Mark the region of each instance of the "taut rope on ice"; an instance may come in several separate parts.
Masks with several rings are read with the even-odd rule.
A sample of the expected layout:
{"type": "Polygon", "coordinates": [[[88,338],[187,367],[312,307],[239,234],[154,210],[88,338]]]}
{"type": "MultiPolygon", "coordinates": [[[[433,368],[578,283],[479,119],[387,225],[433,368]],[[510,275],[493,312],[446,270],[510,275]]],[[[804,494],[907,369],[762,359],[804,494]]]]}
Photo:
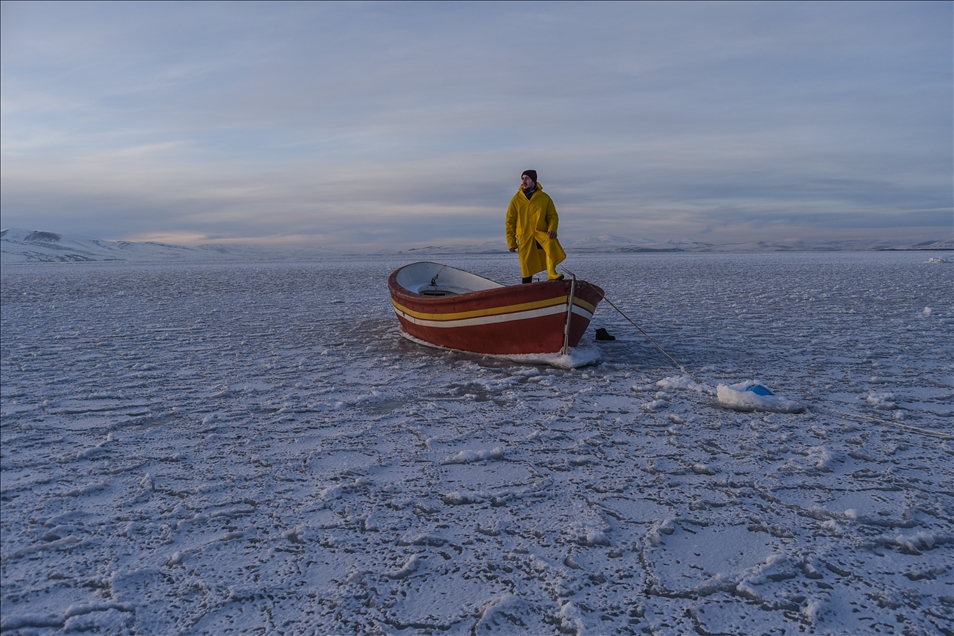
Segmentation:
{"type": "Polygon", "coordinates": [[[692,374],[681,364],[677,361],[669,354],[638,325],[613,303],[608,297],[604,295],[604,300],[609,304],[638,330],[670,360],[687,376],[697,382],[698,382],[692,374]]]}

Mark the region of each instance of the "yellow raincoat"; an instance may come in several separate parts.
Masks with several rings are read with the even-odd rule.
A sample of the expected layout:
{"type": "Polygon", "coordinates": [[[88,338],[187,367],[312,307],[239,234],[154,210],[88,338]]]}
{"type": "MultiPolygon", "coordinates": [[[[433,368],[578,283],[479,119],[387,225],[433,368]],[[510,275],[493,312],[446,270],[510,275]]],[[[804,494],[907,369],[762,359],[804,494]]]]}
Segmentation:
{"type": "Polygon", "coordinates": [[[558,240],[549,238],[547,231],[557,232],[559,220],[553,201],[543,190],[542,185],[537,181],[537,188],[529,200],[524,193],[522,184],[511,201],[506,215],[506,236],[509,249],[517,248],[523,277],[528,278],[541,271],[547,270],[549,279],[557,278],[556,266],[567,258],[558,240]]]}

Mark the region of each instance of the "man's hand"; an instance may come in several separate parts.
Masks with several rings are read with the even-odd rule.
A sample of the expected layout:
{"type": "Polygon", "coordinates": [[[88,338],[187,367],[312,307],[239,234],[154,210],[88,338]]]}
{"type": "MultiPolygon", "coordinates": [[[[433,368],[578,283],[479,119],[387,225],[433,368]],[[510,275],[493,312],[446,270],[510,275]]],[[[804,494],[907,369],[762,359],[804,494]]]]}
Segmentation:
{"type": "Polygon", "coordinates": [[[556,239],[557,237],[557,232],[553,231],[548,231],[547,233],[548,237],[552,239],[556,239]]]}
{"type": "Polygon", "coordinates": [[[516,252],[517,250],[517,248],[509,248],[509,251],[512,252],[516,252]]]}

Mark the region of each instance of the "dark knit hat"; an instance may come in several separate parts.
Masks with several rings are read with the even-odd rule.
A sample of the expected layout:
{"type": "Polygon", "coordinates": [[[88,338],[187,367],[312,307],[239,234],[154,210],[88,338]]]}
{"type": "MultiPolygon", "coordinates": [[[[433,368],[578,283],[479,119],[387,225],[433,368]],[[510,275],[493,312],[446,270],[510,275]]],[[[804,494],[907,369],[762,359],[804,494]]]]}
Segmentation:
{"type": "Polygon", "coordinates": [[[524,176],[528,176],[535,184],[537,181],[537,172],[534,170],[526,170],[522,173],[521,178],[524,176]]]}

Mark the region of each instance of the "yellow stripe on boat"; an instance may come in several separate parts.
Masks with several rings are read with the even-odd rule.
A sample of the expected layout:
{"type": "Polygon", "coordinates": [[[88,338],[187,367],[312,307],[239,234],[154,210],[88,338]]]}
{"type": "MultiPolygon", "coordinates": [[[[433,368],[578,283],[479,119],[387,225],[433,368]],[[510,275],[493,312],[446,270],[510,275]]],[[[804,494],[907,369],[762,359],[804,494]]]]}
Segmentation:
{"type": "MultiPolygon", "coordinates": [[[[551,315],[565,315],[565,307],[561,305],[555,305],[532,310],[482,316],[462,319],[445,320],[431,320],[419,318],[406,313],[395,302],[395,307],[399,316],[416,325],[422,326],[444,328],[456,328],[517,321],[551,315]]],[[[589,320],[593,317],[593,313],[575,305],[572,312],[589,320]]]]}
{"type": "Polygon", "coordinates": [[[481,317],[532,310],[557,305],[566,305],[566,296],[553,298],[538,301],[506,306],[491,307],[486,309],[449,313],[430,313],[418,312],[407,308],[392,300],[394,306],[402,312],[413,317],[425,320],[456,320],[481,317]]]}
{"type": "MultiPolygon", "coordinates": [[[[543,300],[506,306],[494,307],[486,309],[451,313],[427,313],[414,311],[401,305],[392,299],[393,306],[403,314],[422,320],[431,321],[453,321],[507,314],[566,305],[567,295],[543,300]]],[[[574,305],[581,307],[591,314],[595,313],[595,306],[579,298],[574,298],[574,305]]]]}

